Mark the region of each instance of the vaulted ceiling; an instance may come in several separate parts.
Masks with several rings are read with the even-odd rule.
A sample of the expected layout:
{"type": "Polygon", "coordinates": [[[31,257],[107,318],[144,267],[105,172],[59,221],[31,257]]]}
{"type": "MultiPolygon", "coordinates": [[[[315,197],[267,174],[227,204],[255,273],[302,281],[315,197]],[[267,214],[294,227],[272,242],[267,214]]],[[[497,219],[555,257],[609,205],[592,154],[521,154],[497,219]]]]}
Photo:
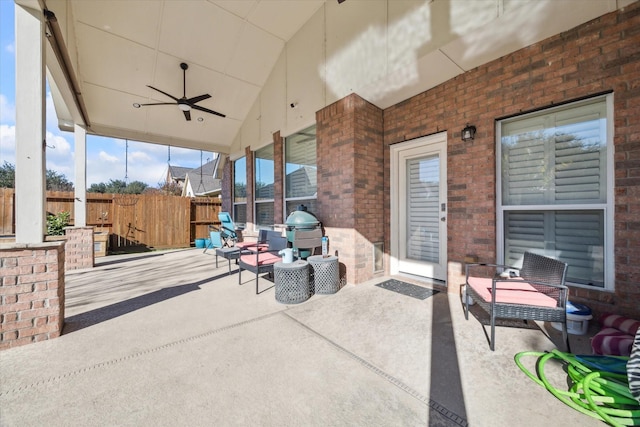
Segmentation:
{"type": "MultiPolygon", "coordinates": [[[[382,108],[412,96],[481,64],[614,9],[629,0],[592,1],[558,0],[537,0],[509,25],[496,19],[527,0],[347,0],[341,3],[334,0],[141,0],[116,1],[80,0],[14,0],[19,4],[53,11],[69,66],[66,72],[52,53],[47,60],[49,78],[60,126],[69,130],[86,118],[89,133],[227,153],[288,43],[305,24],[324,7],[326,20],[333,15],[346,17],[340,23],[344,31],[373,31],[371,27],[348,25],[364,16],[371,7],[386,7],[388,23],[383,23],[385,43],[394,43],[400,29],[404,37],[412,37],[423,31],[420,19],[412,20],[410,16],[391,24],[393,10],[426,10],[430,13],[431,33],[446,29],[446,36],[432,36],[430,44],[416,47],[413,67],[418,79],[411,85],[398,85],[398,81],[406,81],[406,70],[401,67],[386,66],[374,82],[350,82],[344,91],[352,90],[382,108]],[[187,63],[185,96],[189,98],[210,93],[210,98],[199,101],[196,105],[225,114],[225,118],[192,109],[190,122],[175,105],[146,106],[136,109],[133,104],[175,102],[161,91],[180,99],[184,95],[182,62],[187,63]],[[496,17],[481,16],[473,9],[478,3],[496,17]],[[554,15],[554,11],[571,10],[573,3],[575,11],[572,15],[554,15]],[[466,29],[453,34],[445,25],[466,29]],[[481,24],[473,25],[475,19],[483,20],[481,24]],[[72,87],[76,83],[76,97],[72,87]]],[[[368,54],[354,45],[340,50],[340,54],[368,54]]],[[[336,36],[325,29],[325,46],[335,42],[336,36]]],[[[325,95],[325,105],[335,100],[325,95]]],[[[363,34],[349,34],[352,41],[363,34]]]]}

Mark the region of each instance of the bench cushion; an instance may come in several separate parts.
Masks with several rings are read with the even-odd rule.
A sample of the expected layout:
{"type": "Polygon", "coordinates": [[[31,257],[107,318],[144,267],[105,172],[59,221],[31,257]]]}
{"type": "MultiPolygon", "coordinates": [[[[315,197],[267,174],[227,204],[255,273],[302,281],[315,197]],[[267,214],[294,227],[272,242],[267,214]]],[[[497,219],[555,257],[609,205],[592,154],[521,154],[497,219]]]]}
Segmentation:
{"type": "MultiPolygon", "coordinates": [[[[533,286],[519,277],[518,279],[511,279],[507,281],[500,281],[496,283],[496,303],[509,304],[519,304],[553,308],[557,307],[557,301],[554,299],[536,290],[533,286]]],[[[477,277],[468,277],[468,283],[483,300],[487,302],[492,302],[492,288],[493,280],[489,278],[477,277]]]]}

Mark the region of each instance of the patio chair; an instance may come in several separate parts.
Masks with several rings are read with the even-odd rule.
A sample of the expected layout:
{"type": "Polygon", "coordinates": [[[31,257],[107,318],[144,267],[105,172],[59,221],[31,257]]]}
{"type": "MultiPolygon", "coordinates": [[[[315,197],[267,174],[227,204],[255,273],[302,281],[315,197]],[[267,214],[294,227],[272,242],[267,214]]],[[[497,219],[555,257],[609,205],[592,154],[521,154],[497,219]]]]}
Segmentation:
{"type": "Polygon", "coordinates": [[[239,260],[239,285],[242,285],[241,276],[242,269],[255,273],[256,287],[256,294],[259,294],[259,275],[268,272],[273,274],[273,267],[275,263],[280,261],[281,257],[278,254],[279,251],[287,247],[287,239],[275,232],[268,233],[267,242],[268,246],[266,248],[261,245],[254,247],[248,246],[243,250],[239,260]]]}
{"type": "Polygon", "coordinates": [[[218,216],[219,220],[221,223],[220,229],[219,229],[224,246],[230,247],[235,245],[238,240],[238,236],[235,225],[229,213],[227,212],[220,212],[218,216]]]}
{"type": "Polygon", "coordinates": [[[203,252],[204,253],[206,253],[208,249],[211,249],[220,248],[224,246],[221,236],[221,233],[215,229],[216,228],[210,225],[209,228],[209,232],[210,238],[208,243],[203,252]]]}
{"type": "Polygon", "coordinates": [[[256,242],[237,242],[236,241],[235,246],[240,248],[241,250],[247,248],[249,248],[253,246],[262,245],[266,245],[267,243],[267,238],[270,231],[271,230],[261,229],[259,231],[258,237],[256,242]]]}
{"type": "MultiPolygon", "coordinates": [[[[477,304],[491,316],[491,328],[490,347],[493,352],[495,345],[495,324],[497,318],[502,318],[558,322],[562,323],[562,333],[566,348],[570,352],[567,329],[566,306],[568,291],[565,282],[567,264],[557,260],[529,252],[525,252],[523,263],[520,269],[509,266],[494,264],[467,264],[466,269],[466,294],[472,298],[477,304]],[[492,277],[486,277],[488,273],[493,273],[492,277]],[[485,273],[483,278],[479,273],[485,273]]],[[[469,305],[469,298],[465,298],[465,317],[468,321],[469,305]]]]}
{"type": "Polygon", "coordinates": [[[310,231],[298,230],[294,230],[293,235],[293,247],[297,249],[298,259],[306,259],[307,257],[315,254],[318,248],[322,248],[322,238],[323,236],[322,229],[318,228],[310,231]],[[306,251],[310,252],[308,256],[301,257],[301,252],[306,251]]]}

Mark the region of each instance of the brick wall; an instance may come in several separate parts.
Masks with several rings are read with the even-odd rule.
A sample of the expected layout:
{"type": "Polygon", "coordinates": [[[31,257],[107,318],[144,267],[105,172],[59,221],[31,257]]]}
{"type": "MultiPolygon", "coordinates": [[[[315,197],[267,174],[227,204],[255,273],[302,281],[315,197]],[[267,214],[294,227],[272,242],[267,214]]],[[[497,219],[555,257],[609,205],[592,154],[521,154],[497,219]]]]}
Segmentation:
{"type": "Polygon", "coordinates": [[[280,131],[278,131],[273,134],[274,152],[274,224],[283,224],[286,219],[285,216],[283,204],[278,201],[284,200],[284,164],[283,139],[280,135],[280,131]]]}
{"type": "Polygon", "coordinates": [[[325,233],[329,236],[332,254],[338,249],[340,261],[346,267],[346,278],[349,283],[359,283],[373,278],[373,243],[384,240],[384,173],[383,120],[382,111],[357,95],[352,94],[318,112],[316,115],[317,125],[318,204],[317,215],[325,227],[325,233]]]}
{"type": "Polygon", "coordinates": [[[226,212],[233,213],[232,199],[233,177],[233,162],[229,161],[229,159],[227,156],[227,160],[224,164],[222,176],[221,187],[221,194],[222,198],[221,211],[226,212]]]}
{"type": "MultiPolygon", "coordinates": [[[[640,316],[640,142],[640,7],[640,1],[621,10],[611,13],[479,67],[385,110],[384,115],[385,129],[384,142],[387,147],[391,144],[446,130],[448,141],[448,260],[454,263],[463,263],[465,256],[475,256],[481,261],[496,261],[495,199],[495,120],[502,118],[609,91],[614,92],[615,200],[615,255],[616,271],[615,294],[572,288],[572,300],[585,302],[597,312],[613,310],[621,314],[640,316]],[[460,140],[460,132],[466,123],[474,124],[478,130],[475,140],[467,143],[460,140]]],[[[449,274],[449,287],[460,284],[461,275],[449,274]]],[[[389,157],[385,151],[385,170],[389,170],[389,157]]],[[[388,183],[384,193],[389,194],[388,183]]]]}
{"type": "Polygon", "coordinates": [[[64,270],[65,254],[64,249],[65,241],[36,244],[20,244],[4,245],[0,250],[0,350],[57,337],[61,334],[64,322],[64,270]]]}
{"type": "Polygon", "coordinates": [[[87,268],[92,268],[95,262],[94,241],[94,227],[65,227],[66,242],[65,249],[65,271],[87,268]]]}
{"type": "MultiPolygon", "coordinates": [[[[318,206],[316,214],[323,223],[331,240],[332,251],[338,250],[350,283],[358,283],[372,276],[367,262],[374,252],[368,247],[380,237],[384,240],[387,261],[390,244],[390,145],[443,131],[447,131],[448,239],[448,283],[450,292],[457,292],[463,276],[465,258],[486,261],[496,261],[495,156],[495,121],[499,119],[610,91],[614,92],[615,198],[615,252],[616,274],[615,293],[572,289],[572,299],[590,305],[596,313],[612,309],[622,314],[640,316],[640,120],[640,1],[636,3],[471,70],[436,87],[386,109],[382,112],[353,93],[317,112],[318,206]],[[467,123],[475,125],[479,129],[473,142],[460,141],[460,131],[467,123]],[[380,141],[382,152],[374,146],[380,141]]],[[[250,171],[252,164],[247,156],[247,166],[250,171]]]]}
{"type": "Polygon", "coordinates": [[[246,230],[252,232],[254,225],[254,211],[253,207],[254,199],[254,153],[249,146],[245,148],[246,162],[246,172],[247,176],[246,195],[246,230]]]}

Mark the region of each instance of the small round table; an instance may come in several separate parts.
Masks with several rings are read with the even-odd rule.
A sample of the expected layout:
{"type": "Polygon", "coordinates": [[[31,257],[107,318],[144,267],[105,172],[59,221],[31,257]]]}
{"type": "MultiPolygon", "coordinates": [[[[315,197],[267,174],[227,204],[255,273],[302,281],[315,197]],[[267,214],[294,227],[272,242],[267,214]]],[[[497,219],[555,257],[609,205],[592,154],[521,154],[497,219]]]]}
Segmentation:
{"type": "Polygon", "coordinates": [[[306,261],[299,260],[291,263],[286,263],[278,262],[274,264],[274,273],[275,297],[278,302],[286,304],[299,303],[305,301],[310,298],[309,274],[308,265],[306,261]]]}
{"type": "Polygon", "coordinates": [[[338,257],[332,256],[323,257],[322,255],[317,255],[308,257],[307,260],[310,266],[313,279],[313,285],[315,293],[320,294],[329,294],[336,293],[339,289],[339,266],[338,257]]]}

